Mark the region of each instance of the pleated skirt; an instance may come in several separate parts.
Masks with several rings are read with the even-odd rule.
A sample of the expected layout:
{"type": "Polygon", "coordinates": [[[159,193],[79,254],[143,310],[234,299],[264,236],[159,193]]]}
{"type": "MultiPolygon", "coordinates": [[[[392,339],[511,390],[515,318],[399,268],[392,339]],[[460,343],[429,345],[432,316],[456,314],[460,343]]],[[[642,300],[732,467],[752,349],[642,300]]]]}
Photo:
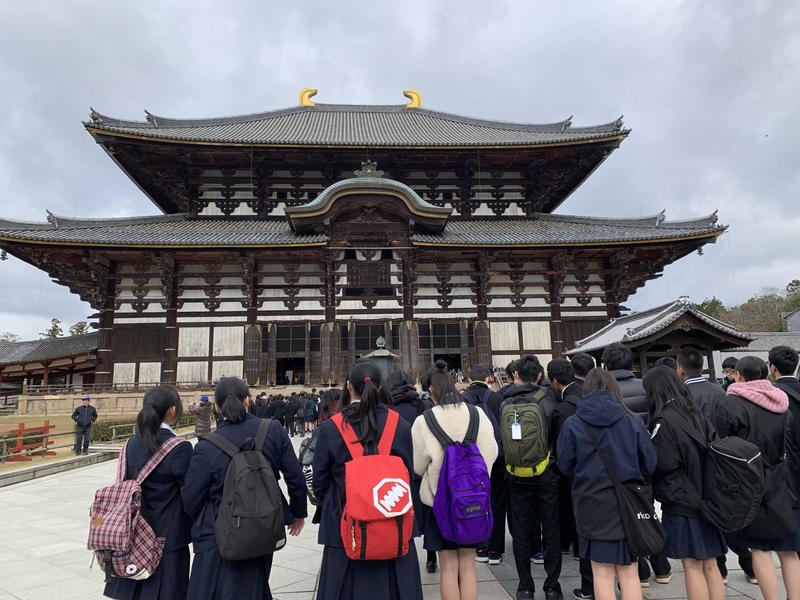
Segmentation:
{"type": "Polygon", "coordinates": [[[721,532],[705,519],[664,513],[662,517],[662,523],[667,533],[667,541],[664,551],[667,557],[675,559],[688,559],[705,560],[725,555],[727,551],[726,543],[721,532]]]}
{"type": "Polygon", "coordinates": [[[187,600],[273,600],[268,582],[273,555],[241,561],[229,561],[222,559],[217,548],[211,549],[195,554],[190,577],[187,600]]]}
{"type": "Polygon", "coordinates": [[[631,554],[625,539],[612,541],[602,540],[592,540],[579,536],[579,554],[581,558],[598,563],[625,566],[632,564],[637,561],[631,554]]]}

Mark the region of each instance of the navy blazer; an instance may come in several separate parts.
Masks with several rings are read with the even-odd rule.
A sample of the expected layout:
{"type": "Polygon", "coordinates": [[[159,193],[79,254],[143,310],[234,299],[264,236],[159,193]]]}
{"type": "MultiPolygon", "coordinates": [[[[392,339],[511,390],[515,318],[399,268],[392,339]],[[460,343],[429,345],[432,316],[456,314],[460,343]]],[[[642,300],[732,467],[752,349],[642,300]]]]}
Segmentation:
{"type": "MultiPolygon", "coordinates": [[[[192,455],[184,487],[181,492],[186,513],[195,521],[192,527],[192,538],[195,553],[215,548],[214,522],[221,502],[225,477],[231,458],[206,439],[200,439],[192,455]],[[208,502],[208,508],[203,510],[208,502]],[[197,519],[202,514],[202,519],[197,519]]],[[[300,465],[285,429],[275,420],[270,425],[262,451],[269,462],[277,480],[283,474],[289,493],[289,502],[282,496],[285,523],[289,524],[297,518],[307,518],[307,501],[305,479],[300,465]]],[[[235,423],[225,420],[220,423],[216,431],[236,447],[245,450],[252,448],[261,419],[249,414],[243,422],[235,423]]]]}
{"type": "MultiPolygon", "coordinates": [[[[342,547],[340,528],[340,520],[345,500],[344,465],[352,459],[335,424],[328,419],[320,427],[313,462],[313,487],[315,496],[322,501],[318,539],[318,543],[325,546],[342,547]]],[[[411,427],[408,422],[401,418],[398,422],[396,433],[392,445],[391,454],[402,458],[410,474],[413,474],[413,449],[411,433],[411,427]]],[[[386,422],[389,409],[383,404],[376,406],[376,417],[379,429],[382,434],[386,422]]],[[[354,424],[354,429],[360,436],[360,425],[354,424]]]]}
{"type": "MultiPolygon", "coordinates": [[[[190,539],[190,520],[183,510],[180,494],[192,454],[192,446],[189,442],[180,444],[168,453],[159,465],[142,483],[142,514],[158,536],[166,536],[165,552],[173,551],[188,546],[190,539]],[[172,509],[172,524],[168,533],[164,531],[172,509]]],[[[134,479],[154,453],[146,448],[140,435],[136,434],[127,442],[125,480],[134,479]]],[[[157,435],[161,443],[174,436],[173,432],[162,428],[157,435]]]]}

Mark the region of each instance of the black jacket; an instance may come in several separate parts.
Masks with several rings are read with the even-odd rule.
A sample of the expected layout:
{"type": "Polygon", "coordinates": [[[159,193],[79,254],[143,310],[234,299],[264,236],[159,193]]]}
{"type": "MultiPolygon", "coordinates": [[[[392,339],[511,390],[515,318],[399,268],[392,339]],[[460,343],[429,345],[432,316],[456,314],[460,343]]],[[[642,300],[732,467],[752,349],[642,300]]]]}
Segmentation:
{"type": "Polygon", "coordinates": [[[433,403],[428,399],[421,398],[417,392],[414,386],[406,385],[408,386],[397,386],[391,389],[391,395],[394,409],[409,425],[413,425],[414,421],[426,410],[432,407],[433,403]]]}
{"type": "MultiPolygon", "coordinates": [[[[166,536],[165,552],[170,552],[187,546],[190,542],[190,521],[183,508],[180,494],[192,455],[192,446],[189,442],[179,444],[165,457],[159,465],[142,483],[142,514],[158,536],[166,536]],[[171,508],[172,512],[170,531],[165,531],[171,508]]],[[[145,448],[142,438],[137,434],[127,442],[125,480],[134,479],[154,453],[145,448]]],[[[160,429],[158,436],[161,443],[174,436],[168,429],[160,429]]]]}
{"type": "Polygon", "coordinates": [[[628,370],[621,369],[609,371],[615,378],[620,388],[623,401],[628,408],[639,416],[646,424],[648,412],[648,400],[641,379],[635,377],[634,373],[628,370]]]}
{"type": "Polygon", "coordinates": [[[79,427],[84,427],[92,425],[97,420],[97,412],[94,406],[85,406],[81,405],[76,408],[72,414],[72,419],[79,427]]]}
{"type": "Polygon", "coordinates": [[[545,417],[545,427],[549,437],[548,446],[552,452],[556,443],[551,434],[552,430],[553,416],[557,403],[551,394],[547,389],[532,383],[525,383],[517,385],[512,385],[503,392],[504,401],[501,405],[501,413],[503,407],[508,404],[531,403],[537,403],[543,410],[545,417]],[[540,400],[536,401],[533,396],[539,390],[545,391],[545,395],[540,400]]]}
{"type": "Polygon", "coordinates": [[[719,415],[714,425],[720,437],[738,436],[758,446],[767,465],[773,465],[779,463],[784,453],[784,444],[787,427],[793,435],[793,425],[785,413],[781,414],[771,412],[740,396],[729,394],[726,399],[724,410],[719,415]]]}
{"type": "Polygon", "coordinates": [[[504,398],[498,393],[493,391],[483,382],[476,381],[471,383],[469,387],[461,393],[467,402],[483,410],[493,427],[495,440],[501,449],[501,439],[499,426],[500,408],[504,398]]]}
{"type": "MultiPolygon", "coordinates": [[[[557,440],[567,418],[576,413],[578,400],[583,396],[582,388],[583,382],[576,379],[565,387],[562,391],[561,398],[553,412],[551,435],[553,440],[557,440]]],[[[553,446],[554,452],[557,451],[557,445],[554,441],[553,446]]]]}
{"type": "Polygon", "coordinates": [[[723,410],[726,397],[725,389],[718,384],[707,380],[691,382],[691,379],[687,381],[687,386],[692,396],[699,411],[709,419],[713,421],[716,414],[723,410]]]}
{"type": "Polygon", "coordinates": [[[657,456],[657,466],[653,479],[654,497],[661,502],[663,512],[692,517],[701,517],[701,495],[703,488],[703,474],[702,470],[704,449],[699,445],[699,440],[713,441],[717,437],[713,427],[703,414],[685,415],[668,404],[651,425],[653,443],[657,456]],[[694,432],[695,439],[691,437],[687,430],[694,432]]]}
{"type": "MultiPolygon", "coordinates": [[[[351,457],[340,434],[332,420],[326,420],[319,428],[319,434],[313,460],[313,488],[315,496],[322,501],[322,511],[317,543],[325,546],[342,547],[340,528],[342,509],[345,503],[344,484],[345,463],[350,461],[351,457]]],[[[401,457],[411,476],[414,472],[413,467],[413,448],[411,434],[411,426],[403,419],[399,419],[391,451],[392,455],[401,457]]],[[[386,423],[389,408],[384,405],[376,406],[377,427],[382,432],[386,423]]],[[[360,426],[354,423],[354,428],[360,436],[360,426]]]]}
{"type": "Polygon", "coordinates": [[[630,414],[609,392],[596,391],[582,398],[578,405],[576,414],[567,419],[558,439],[558,469],[573,481],[572,492],[578,533],[587,539],[612,541],[623,539],[624,535],[619,507],[613,483],[584,426],[584,422],[589,426],[598,444],[606,456],[616,478],[621,481],[646,481],[656,468],[656,457],[652,442],[642,420],[630,414]]]}
{"type": "Polygon", "coordinates": [[[282,400],[275,400],[272,404],[271,402],[272,417],[276,419],[283,419],[286,414],[286,403],[282,400]]]}
{"type": "MultiPolygon", "coordinates": [[[[222,498],[223,484],[231,458],[206,439],[200,439],[195,447],[181,493],[186,513],[195,521],[203,511],[202,522],[195,522],[192,528],[193,551],[197,553],[216,547],[214,531],[214,522],[222,498]],[[202,511],[207,502],[208,508],[202,511]]],[[[285,429],[276,421],[272,421],[262,450],[278,480],[283,474],[289,493],[289,503],[282,497],[284,508],[284,520],[289,525],[294,519],[307,517],[307,501],[305,479],[299,463],[285,429]]],[[[215,431],[238,448],[247,449],[252,447],[261,419],[248,414],[244,421],[234,424],[227,420],[221,422],[215,431]]]]}

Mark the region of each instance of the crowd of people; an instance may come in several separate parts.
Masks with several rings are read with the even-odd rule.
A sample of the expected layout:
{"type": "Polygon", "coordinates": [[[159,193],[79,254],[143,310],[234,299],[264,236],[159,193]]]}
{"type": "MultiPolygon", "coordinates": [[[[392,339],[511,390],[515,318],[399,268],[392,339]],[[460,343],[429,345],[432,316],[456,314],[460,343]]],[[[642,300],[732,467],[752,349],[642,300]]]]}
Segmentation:
{"type": "Polygon", "coordinates": [[[523,355],[505,368],[510,382],[500,388],[490,367],[476,364],[468,373],[470,385],[459,392],[446,363],[437,361],[418,383],[399,370],[384,378],[376,364],[361,359],[351,367],[343,390],[251,397],[247,385],[238,378],[223,378],[215,387],[212,410],[220,417],[214,434],[206,430],[197,445],[175,444],[164,457],[158,448],[175,435],[170,426],[180,419],[182,402],[176,390],[162,386],[149,390],[120,466],[121,480],[137,479],[144,468],[149,474],[141,483],[141,515],[166,540],[158,569],[144,580],[109,572],[106,595],[113,598],[214,599],[272,598],[268,585],[273,553],[286,543],[285,535],[272,542],[275,520],[293,536],[302,532],[311,498],[323,552],[317,596],[320,600],[375,598],[411,600],[424,597],[414,537],[422,537],[427,572],[440,572],[442,600],[477,599],[476,561],[496,565],[505,560],[507,525],[518,578],[517,600],[534,598],[533,567],[543,565],[545,599],[563,599],[560,581],[563,560],[580,561],[581,586],[571,592],[574,599],[611,600],[619,589],[624,600],[641,599],[643,587],[672,580],[669,558],[682,563],[688,600],[719,600],[725,597],[727,548],[734,551],[749,582],[758,585],[765,600],[777,600],[779,584],[774,558],[778,558],[787,599],[800,600],[800,518],[798,498],[800,383],[797,378],[798,352],[788,347],[774,347],[767,362],[752,356],[725,362],[725,386],[705,377],[703,356],[691,346],[651,367],[640,380],[633,372],[633,353],[621,343],[606,347],[599,367],[587,353],[552,360],[544,367],[534,355],[523,355]],[[755,451],[748,463],[761,492],[744,510],[739,530],[721,526],[711,499],[727,495],[729,503],[746,502],[744,481],[719,491],[720,474],[712,470],[721,439],[755,451]],[[264,505],[278,504],[280,514],[268,523],[267,510],[238,499],[232,488],[245,476],[266,477],[264,505]],[[622,490],[632,482],[641,498],[649,489],[660,506],[660,523],[648,509],[631,515],[622,490]],[[314,441],[310,476],[304,476],[289,437],[309,433],[314,441]],[[662,540],[649,556],[638,555],[638,526],[660,533],[662,540]],[[257,551],[241,544],[244,526],[263,529],[257,551]],[[283,477],[289,497],[269,495],[274,481],[283,477]],[[190,571],[189,542],[195,554],[190,571]],[[155,455],[159,465],[145,467],[155,455]]]}

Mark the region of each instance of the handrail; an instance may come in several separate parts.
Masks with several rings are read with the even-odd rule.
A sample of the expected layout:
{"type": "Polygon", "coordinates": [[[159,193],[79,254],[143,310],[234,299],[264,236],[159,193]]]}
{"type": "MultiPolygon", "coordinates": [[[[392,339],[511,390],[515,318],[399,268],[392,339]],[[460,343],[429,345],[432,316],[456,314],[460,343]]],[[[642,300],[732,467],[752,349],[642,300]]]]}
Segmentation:
{"type": "MultiPolygon", "coordinates": [[[[28,385],[23,394],[30,395],[85,394],[100,393],[136,392],[143,391],[162,384],[158,382],[151,383],[124,383],[102,384],[76,384],[28,385]]],[[[178,389],[195,390],[212,390],[216,382],[210,381],[196,381],[192,382],[182,382],[167,384],[178,389]]]]}

